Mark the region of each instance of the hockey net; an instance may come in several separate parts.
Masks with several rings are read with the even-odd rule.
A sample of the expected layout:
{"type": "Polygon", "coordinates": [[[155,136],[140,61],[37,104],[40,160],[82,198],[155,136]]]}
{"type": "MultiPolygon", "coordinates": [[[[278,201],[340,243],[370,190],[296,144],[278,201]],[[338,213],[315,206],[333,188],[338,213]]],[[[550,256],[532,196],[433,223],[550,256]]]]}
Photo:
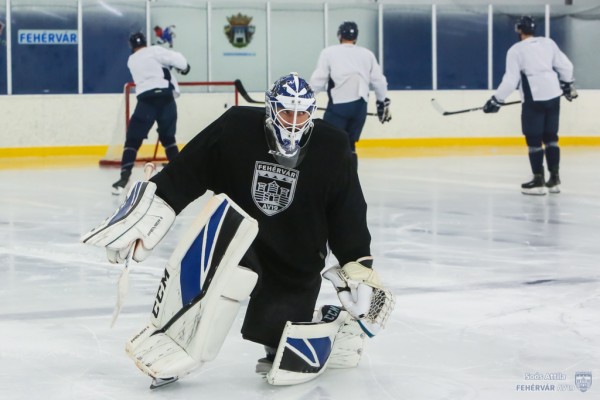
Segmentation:
{"type": "MultiPolygon", "coordinates": [[[[188,142],[199,132],[221,115],[226,109],[234,105],[238,105],[238,92],[233,81],[208,81],[204,82],[179,82],[181,95],[176,99],[178,116],[177,124],[176,139],[180,148],[188,142]]],[[[125,84],[118,113],[113,130],[112,136],[106,152],[99,162],[100,166],[120,166],[125,140],[127,127],[136,104],[135,85],[132,81],[125,84]]],[[[167,160],[164,151],[158,139],[157,127],[155,123],[137,154],[136,162],[142,163],[149,162],[159,162],[167,160]]]]}

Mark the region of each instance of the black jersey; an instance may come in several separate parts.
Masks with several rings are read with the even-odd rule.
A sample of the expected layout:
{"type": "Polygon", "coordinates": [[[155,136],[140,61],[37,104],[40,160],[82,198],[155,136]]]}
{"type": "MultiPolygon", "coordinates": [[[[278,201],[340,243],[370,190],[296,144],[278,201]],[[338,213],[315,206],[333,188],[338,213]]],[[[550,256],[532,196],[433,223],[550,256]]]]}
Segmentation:
{"type": "Polygon", "coordinates": [[[269,152],[264,125],[265,114],[264,108],[248,107],[233,107],[196,136],[182,150],[179,156],[152,179],[157,185],[157,194],[173,207],[176,214],[208,190],[226,194],[258,222],[259,230],[253,246],[262,262],[269,264],[282,279],[317,274],[323,269],[327,242],[342,265],[370,254],[370,236],[366,221],[366,205],[356,170],[353,166],[347,135],[317,118],[304,160],[296,168],[287,168],[278,164],[269,152]]]}
{"type": "Polygon", "coordinates": [[[303,161],[295,168],[287,168],[278,164],[269,152],[264,125],[265,112],[263,108],[249,107],[233,107],[191,140],[182,150],[179,156],[151,180],[158,185],[157,193],[179,213],[191,202],[209,190],[226,194],[258,222],[259,231],[253,246],[269,264],[276,263],[293,275],[303,271],[319,271],[323,268],[327,242],[342,265],[370,254],[370,238],[366,218],[367,208],[356,170],[353,166],[348,139],[344,133],[317,119],[303,161]]]}
{"type": "Polygon", "coordinates": [[[310,321],[321,285],[321,272],[327,252],[327,243],[342,265],[370,254],[370,236],[366,221],[366,205],[346,134],[321,120],[316,120],[304,159],[295,169],[279,165],[269,151],[266,137],[264,108],[244,107],[233,107],[201,132],[184,147],[179,155],[151,180],[157,184],[157,194],[179,213],[191,202],[209,190],[226,194],[258,222],[259,232],[240,264],[253,269],[259,274],[259,282],[251,296],[242,329],[243,338],[276,348],[286,321],[310,321]]]}

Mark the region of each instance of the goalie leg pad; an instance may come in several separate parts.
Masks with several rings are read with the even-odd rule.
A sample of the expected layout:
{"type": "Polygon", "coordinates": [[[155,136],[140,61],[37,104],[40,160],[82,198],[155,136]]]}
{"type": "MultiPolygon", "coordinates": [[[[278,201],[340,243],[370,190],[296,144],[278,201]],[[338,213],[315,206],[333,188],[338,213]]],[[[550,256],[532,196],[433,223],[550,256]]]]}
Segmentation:
{"type": "Polygon", "coordinates": [[[255,285],[258,278],[256,272],[237,265],[258,233],[257,223],[225,195],[217,195],[210,200],[180,242],[169,261],[156,296],[150,323],[127,343],[126,351],[140,369],[152,377],[165,378],[186,374],[203,363],[216,357],[239,309],[240,303],[248,297],[255,285]]]}
{"type": "Polygon", "coordinates": [[[322,318],[321,322],[300,323],[288,322],[284,329],[271,370],[266,374],[267,382],[273,385],[290,385],[303,383],[314,379],[322,374],[328,367],[337,368],[344,368],[355,367],[360,359],[365,338],[364,334],[354,319],[347,312],[336,306],[324,306],[320,311],[322,318]]]}

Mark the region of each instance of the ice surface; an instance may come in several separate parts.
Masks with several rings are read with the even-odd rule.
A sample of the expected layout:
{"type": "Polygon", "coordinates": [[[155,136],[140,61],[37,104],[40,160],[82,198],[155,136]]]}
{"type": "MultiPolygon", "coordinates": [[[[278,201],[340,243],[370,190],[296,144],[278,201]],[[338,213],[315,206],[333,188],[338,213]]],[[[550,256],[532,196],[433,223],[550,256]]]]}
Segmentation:
{"type": "MultiPolygon", "coordinates": [[[[0,170],[0,399],[194,399],[405,399],[409,400],[460,399],[597,399],[600,385],[596,383],[584,394],[575,385],[575,372],[588,371],[600,379],[600,180],[597,170],[599,150],[564,148],[562,166],[562,194],[539,197],[521,195],[519,185],[530,178],[525,148],[522,155],[360,159],[359,170],[368,205],[375,268],[397,297],[397,305],[385,331],[369,341],[359,367],[349,370],[330,370],[315,381],[293,387],[271,387],[254,373],[255,361],[264,355],[261,346],[240,339],[241,311],[217,359],[171,386],[149,392],[150,379],[139,372],[123,351],[125,342],[148,318],[161,273],[180,232],[201,207],[204,197],[184,211],[167,237],[145,263],[132,265],[129,294],[115,328],[109,329],[120,268],[106,262],[103,250],[79,244],[78,237],[110,214],[120,202],[110,194],[110,185],[118,176],[117,171],[94,166],[41,169],[0,170]],[[522,392],[523,385],[556,385],[552,392],[522,392]],[[525,379],[534,373],[553,374],[537,380],[525,379]]],[[[319,303],[338,303],[332,287],[324,283],[319,303]]]]}

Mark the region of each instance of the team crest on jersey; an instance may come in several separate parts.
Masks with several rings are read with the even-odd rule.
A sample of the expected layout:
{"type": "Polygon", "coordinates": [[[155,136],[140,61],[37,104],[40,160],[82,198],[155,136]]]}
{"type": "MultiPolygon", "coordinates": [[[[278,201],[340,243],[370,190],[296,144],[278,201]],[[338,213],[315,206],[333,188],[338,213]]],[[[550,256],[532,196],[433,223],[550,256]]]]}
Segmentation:
{"type": "Polygon", "coordinates": [[[255,167],[252,191],[253,198],[255,203],[266,215],[270,216],[285,210],[291,203],[293,199],[297,182],[299,171],[281,166],[282,165],[257,161],[255,167]]]}

